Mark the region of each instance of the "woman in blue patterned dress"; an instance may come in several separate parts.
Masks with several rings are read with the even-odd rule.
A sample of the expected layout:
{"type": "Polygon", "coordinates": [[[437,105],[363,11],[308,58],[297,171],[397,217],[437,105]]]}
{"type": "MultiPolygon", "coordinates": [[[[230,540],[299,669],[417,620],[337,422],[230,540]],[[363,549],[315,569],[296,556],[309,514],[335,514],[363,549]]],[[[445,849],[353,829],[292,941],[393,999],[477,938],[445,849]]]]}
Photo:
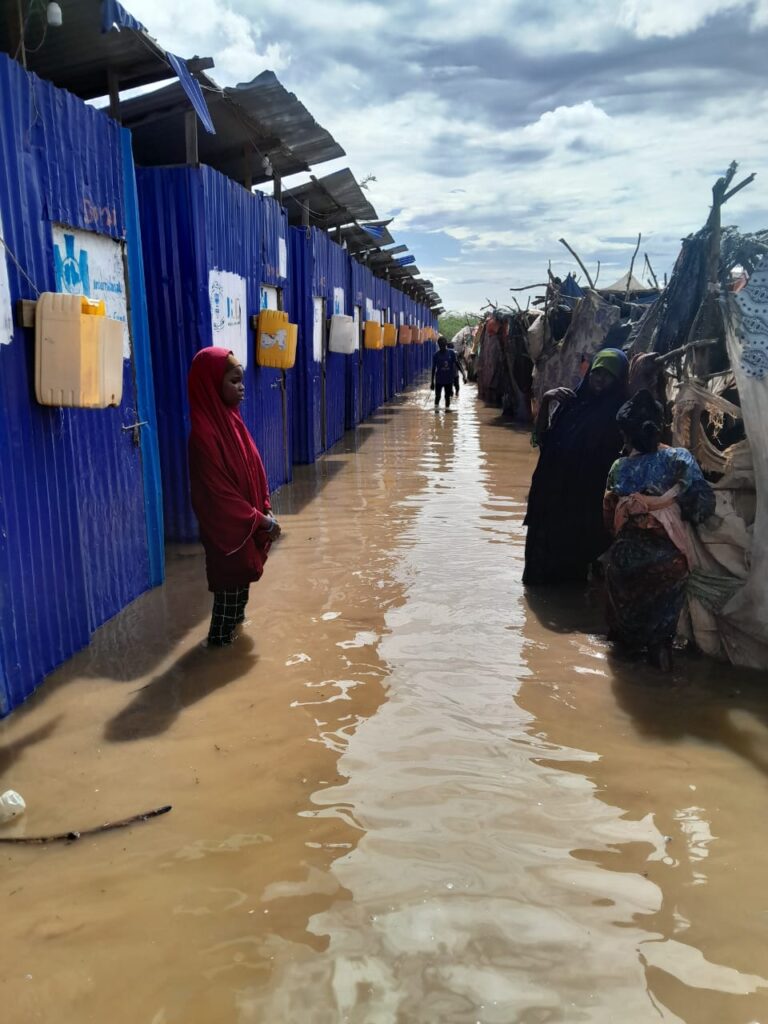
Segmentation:
{"type": "Polygon", "coordinates": [[[700,523],[714,513],[714,494],[689,450],[659,444],[663,420],[663,409],[648,391],[641,391],[620,409],[616,420],[625,438],[628,455],[617,460],[610,470],[604,504],[606,526],[615,538],[605,558],[609,636],[636,651],[647,650],[652,663],[665,670],[671,669],[671,650],[685,596],[685,589],[691,566],[685,522],[700,523]]]}

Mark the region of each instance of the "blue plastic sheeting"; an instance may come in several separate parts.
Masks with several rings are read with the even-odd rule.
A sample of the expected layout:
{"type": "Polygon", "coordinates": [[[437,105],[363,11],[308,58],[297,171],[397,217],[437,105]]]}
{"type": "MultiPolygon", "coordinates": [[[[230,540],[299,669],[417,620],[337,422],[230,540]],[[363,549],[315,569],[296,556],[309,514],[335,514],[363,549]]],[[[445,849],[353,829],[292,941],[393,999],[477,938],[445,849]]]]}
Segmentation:
{"type": "Polygon", "coordinates": [[[191,74],[184,59],[167,50],[166,56],[170,65],[176,74],[185,93],[207,133],[216,134],[214,125],[199,83],[191,74]]]}
{"type": "Polygon", "coordinates": [[[137,174],[156,388],[166,539],[189,542],[197,538],[198,526],[190,505],[187,454],[189,419],[186,382],[190,362],[198,350],[214,343],[209,286],[210,272],[216,270],[233,273],[245,279],[247,338],[246,398],[240,410],[262,454],[272,490],[286,482],[290,475],[290,456],[286,457],[287,387],[284,393],[282,372],[256,366],[254,333],[249,323],[260,307],[260,197],[208,167],[140,168],[137,174]]]}
{"type": "MultiPolygon", "coordinates": [[[[82,410],[38,406],[35,401],[30,335],[17,327],[9,344],[0,344],[0,625],[0,714],[6,714],[30,695],[47,673],[90,641],[92,631],[151,585],[141,448],[134,446],[132,431],[122,430],[139,419],[139,408],[152,417],[151,403],[137,397],[133,380],[147,372],[146,357],[124,362],[124,392],[120,409],[82,410]]],[[[4,54],[0,54],[0,216],[4,240],[25,273],[21,273],[13,259],[6,259],[12,301],[55,289],[52,219],[120,238],[126,221],[121,129],[97,110],[29,74],[4,54]]],[[[129,252],[133,349],[140,348],[146,336],[140,268],[129,252]]],[[[145,453],[153,443],[152,434],[140,436],[145,453]]]]}
{"type": "Polygon", "coordinates": [[[121,28],[127,28],[137,32],[146,31],[145,26],[126,10],[124,6],[116,0],[102,0],[102,32],[111,31],[114,27],[121,28]]]}

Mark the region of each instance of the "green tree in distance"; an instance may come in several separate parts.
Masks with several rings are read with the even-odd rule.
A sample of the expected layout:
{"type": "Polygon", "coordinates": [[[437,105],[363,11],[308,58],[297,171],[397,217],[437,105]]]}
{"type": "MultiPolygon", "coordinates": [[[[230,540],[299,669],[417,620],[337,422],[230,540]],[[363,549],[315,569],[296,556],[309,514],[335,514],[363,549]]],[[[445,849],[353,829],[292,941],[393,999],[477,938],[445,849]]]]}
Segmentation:
{"type": "Polygon", "coordinates": [[[438,323],[439,332],[443,335],[450,341],[455,334],[464,327],[468,325],[473,326],[479,322],[483,318],[478,314],[470,312],[448,311],[440,315],[438,323]]]}

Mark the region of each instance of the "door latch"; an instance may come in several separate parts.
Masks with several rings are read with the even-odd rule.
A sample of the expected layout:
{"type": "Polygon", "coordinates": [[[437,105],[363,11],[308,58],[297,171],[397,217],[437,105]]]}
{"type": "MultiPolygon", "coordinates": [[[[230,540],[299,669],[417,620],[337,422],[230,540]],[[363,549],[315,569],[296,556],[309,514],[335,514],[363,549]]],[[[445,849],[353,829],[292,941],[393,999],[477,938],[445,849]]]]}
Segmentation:
{"type": "Polygon", "coordinates": [[[139,421],[130,425],[123,425],[120,429],[124,432],[132,432],[132,439],[135,447],[140,447],[140,428],[144,426],[148,425],[148,421],[139,421]]]}

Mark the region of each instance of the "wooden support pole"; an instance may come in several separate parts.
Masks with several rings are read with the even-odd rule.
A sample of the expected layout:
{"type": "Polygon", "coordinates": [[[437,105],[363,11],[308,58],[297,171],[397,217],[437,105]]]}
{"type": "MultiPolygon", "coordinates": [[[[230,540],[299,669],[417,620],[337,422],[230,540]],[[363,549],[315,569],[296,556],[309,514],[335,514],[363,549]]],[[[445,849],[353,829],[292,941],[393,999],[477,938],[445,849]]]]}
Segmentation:
{"type": "Polygon", "coordinates": [[[185,131],[186,161],[189,166],[198,166],[199,162],[198,138],[197,115],[193,108],[185,112],[185,131]]]}
{"type": "Polygon", "coordinates": [[[113,68],[109,68],[107,75],[108,81],[109,107],[109,116],[118,123],[120,123],[120,107],[119,84],[119,77],[113,68]]]}
{"type": "Polygon", "coordinates": [[[581,268],[587,279],[590,288],[594,289],[594,283],[586,267],[578,255],[564,238],[560,238],[559,241],[571,254],[581,268]]]}
{"type": "Polygon", "coordinates": [[[627,279],[627,286],[624,301],[628,303],[631,293],[631,284],[635,260],[639,249],[642,236],[639,232],[636,245],[630,263],[627,279]]]}
{"type": "Polygon", "coordinates": [[[278,203],[282,203],[282,181],[280,175],[276,172],[273,171],[273,197],[278,203]]]}
{"type": "Polygon", "coordinates": [[[16,5],[18,41],[15,56],[20,62],[23,68],[27,68],[25,37],[25,21],[22,8],[22,0],[18,0],[16,5]]]}
{"type": "Polygon", "coordinates": [[[243,159],[243,185],[248,191],[252,191],[253,185],[251,152],[248,146],[244,146],[242,151],[243,159]]]}

